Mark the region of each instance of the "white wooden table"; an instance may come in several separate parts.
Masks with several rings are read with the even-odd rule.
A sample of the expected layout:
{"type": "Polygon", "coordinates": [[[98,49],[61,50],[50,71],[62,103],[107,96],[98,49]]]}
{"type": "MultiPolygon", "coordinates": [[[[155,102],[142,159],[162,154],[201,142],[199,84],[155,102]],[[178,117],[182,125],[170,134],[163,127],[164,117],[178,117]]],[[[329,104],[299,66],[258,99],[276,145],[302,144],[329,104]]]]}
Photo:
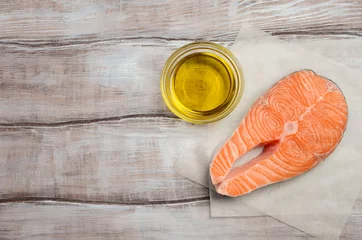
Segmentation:
{"type": "MultiPolygon", "coordinates": [[[[65,0],[61,1],[43,0],[1,0],[0,5],[0,239],[259,239],[314,239],[307,234],[268,217],[230,218],[209,218],[208,190],[174,173],[173,166],[183,140],[191,135],[195,127],[176,118],[164,105],[159,89],[159,76],[165,60],[178,47],[195,40],[210,40],[230,47],[242,23],[251,24],[284,40],[296,42],[309,49],[316,49],[323,54],[353,68],[362,70],[362,2],[358,0],[302,1],[298,0],[268,1],[173,1],[65,0]]],[[[340,239],[362,239],[362,194],[359,195],[340,239]]]]}

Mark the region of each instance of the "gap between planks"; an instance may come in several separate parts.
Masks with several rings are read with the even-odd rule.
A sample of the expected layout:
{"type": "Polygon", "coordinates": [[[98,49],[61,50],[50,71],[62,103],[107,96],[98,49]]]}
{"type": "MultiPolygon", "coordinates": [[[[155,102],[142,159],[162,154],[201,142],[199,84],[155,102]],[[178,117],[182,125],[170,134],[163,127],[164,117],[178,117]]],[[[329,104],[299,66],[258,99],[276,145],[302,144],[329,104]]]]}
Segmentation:
{"type": "MultiPolygon", "coordinates": [[[[15,45],[19,46],[32,48],[51,47],[67,46],[78,45],[84,45],[89,44],[115,42],[119,43],[137,41],[159,41],[163,43],[170,41],[196,41],[205,39],[203,38],[169,38],[163,37],[151,36],[149,37],[137,37],[115,38],[102,39],[94,40],[90,40],[86,38],[83,41],[82,39],[78,40],[62,40],[48,41],[26,40],[16,40],[6,41],[6,38],[0,38],[0,45],[15,45]]],[[[222,41],[215,39],[208,39],[209,41],[224,42],[231,42],[229,41],[222,41]]]]}
{"type": "Polygon", "coordinates": [[[39,203],[54,202],[64,204],[71,204],[98,205],[106,205],[129,206],[127,205],[136,206],[159,205],[166,205],[181,204],[198,202],[203,201],[209,201],[209,195],[200,197],[192,198],[181,199],[173,200],[167,200],[153,201],[131,202],[119,202],[99,201],[81,200],[65,198],[57,198],[35,197],[18,197],[12,198],[0,199],[0,204],[19,203],[19,202],[24,203],[39,203]]]}
{"type": "MultiPolygon", "coordinates": [[[[58,47],[78,45],[83,45],[101,43],[117,42],[118,43],[137,41],[144,41],[142,40],[151,41],[160,41],[163,43],[171,41],[209,41],[227,44],[234,41],[234,39],[238,33],[238,31],[234,31],[236,32],[232,32],[233,37],[229,40],[224,40],[216,38],[201,37],[191,38],[163,37],[154,36],[144,37],[140,36],[120,38],[92,39],[87,38],[75,40],[74,39],[58,40],[44,40],[46,41],[20,39],[15,41],[13,40],[7,40],[6,41],[7,37],[0,38],[0,45],[9,45],[25,47],[31,48],[54,47],[58,47]]],[[[338,30],[331,29],[310,31],[306,30],[280,31],[267,30],[265,31],[273,36],[283,37],[292,35],[299,36],[297,35],[306,36],[322,36],[331,35],[336,36],[340,35],[354,37],[362,37],[362,29],[353,29],[355,28],[347,30],[343,29],[336,29],[338,30]]]]}
{"type": "Polygon", "coordinates": [[[51,123],[33,123],[29,122],[7,123],[0,123],[0,129],[3,128],[13,127],[20,128],[24,128],[51,127],[60,127],[76,125],[82,125],[98,123],[111,122],[126,120],[144,118],[159,118],[175,120],[180,120],[179,118],[174,115],[170,114],[163,114],[152,113],[148,114],[133,114],[121,116],[112,117],[104,118],[88,119],[59,122],[51,123]]]}

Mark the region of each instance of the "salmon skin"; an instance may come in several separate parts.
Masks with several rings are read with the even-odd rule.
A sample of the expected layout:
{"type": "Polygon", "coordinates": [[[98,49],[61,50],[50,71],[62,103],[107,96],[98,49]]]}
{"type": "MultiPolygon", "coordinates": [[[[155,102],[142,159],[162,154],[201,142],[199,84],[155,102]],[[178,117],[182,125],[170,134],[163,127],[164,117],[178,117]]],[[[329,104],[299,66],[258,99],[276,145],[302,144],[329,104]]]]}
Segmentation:
{"type": "Polygon", "coordinates": [[[210,177],[218,193],[233,197],[243,195],[261,187],[295,177],[313,168],[332,153],[342,138],[347,124],[348,110],[345,98],[341,91],[335,83],[309,70],[301,70],[285,77],[277,83],[259,99],[254,103],[238,127],[214,157],[210,165],[210,177]],[[238,158],[254,148],[263,146],[264,148],[261,154],[245,164],[232,169],[233,165],[238,158]]]}

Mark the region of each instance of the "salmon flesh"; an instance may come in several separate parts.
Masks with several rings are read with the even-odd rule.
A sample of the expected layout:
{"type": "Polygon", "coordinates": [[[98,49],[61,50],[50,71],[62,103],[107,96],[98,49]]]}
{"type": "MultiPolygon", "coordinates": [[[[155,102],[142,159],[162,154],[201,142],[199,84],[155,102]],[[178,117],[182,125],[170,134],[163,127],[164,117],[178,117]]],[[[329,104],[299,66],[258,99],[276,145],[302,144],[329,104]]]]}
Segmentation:
{"type": "Polygon", "coordinates": [[[344,96],[335,83],[309,70],[301,70],[285,77],[276,84],[254,103],[238,127],[214,157],[210,166],[210,174],[212,182],[215,186],[218,193],[233,197],[242,195],[264,186],[286,180],[297,176],[313,168],[332,153],[342,138],[347,124],[348,112],[347,104],[344,96]],[[242,166],[231,168],[237,159],[255,147],[264,147],[261,154],[242,166]]]}

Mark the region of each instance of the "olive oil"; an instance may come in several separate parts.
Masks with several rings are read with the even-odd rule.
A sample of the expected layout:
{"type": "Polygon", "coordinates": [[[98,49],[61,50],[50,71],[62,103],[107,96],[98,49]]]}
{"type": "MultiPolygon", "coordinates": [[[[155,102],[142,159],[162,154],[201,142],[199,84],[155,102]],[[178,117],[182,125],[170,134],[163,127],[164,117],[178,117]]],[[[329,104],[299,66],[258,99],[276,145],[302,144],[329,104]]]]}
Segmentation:
{"type": "Polygon", "coordinates": [[[167,59],[161,75],[160,88],[165,103],[170,110],[180,118],[192,123],[202,124],[214,122],[223,118],[229,114],[238,104],[242,96],[244,88],[244,81],[241,67],[236,58],[229,50],[217,44],[209,42],[196,42],[185,45],[178,49],[167,59]]]}
{"type": "Polygon", "coordinates": [[[213,111],[227,102],[232,93],[233,87],[233,78],[232,73],[228,66],[217,55],[206,53],[195,53],[181,60],[175,70],[174,79],[174,91],[177,98],[177,105],[182,105],[179,107],[199,112],[206,112],[213,111]]]}

